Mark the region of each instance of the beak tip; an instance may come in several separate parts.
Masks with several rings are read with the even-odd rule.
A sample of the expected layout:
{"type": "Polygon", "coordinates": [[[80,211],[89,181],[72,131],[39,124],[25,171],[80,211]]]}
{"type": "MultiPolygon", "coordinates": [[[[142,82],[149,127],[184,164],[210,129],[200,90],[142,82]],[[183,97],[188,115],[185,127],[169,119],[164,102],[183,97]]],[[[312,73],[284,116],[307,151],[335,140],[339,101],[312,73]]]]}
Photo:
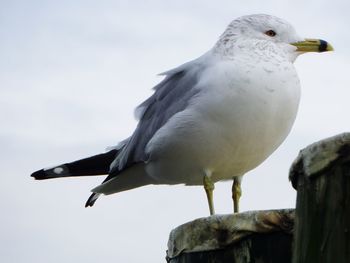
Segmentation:
{"type": "Polygon", "coordinates": [[[328,44],[327,50],[325,51],[334,51],[334,49],[332,45],[328,44]]]}
{"type": "Polygon", "coordinates": [[[330,45],[327,41],[323,40],[318,40],[320,41],[319,48],[319,52],[323,52],[334,51],[334,49],[331,44],[330,45]]]}

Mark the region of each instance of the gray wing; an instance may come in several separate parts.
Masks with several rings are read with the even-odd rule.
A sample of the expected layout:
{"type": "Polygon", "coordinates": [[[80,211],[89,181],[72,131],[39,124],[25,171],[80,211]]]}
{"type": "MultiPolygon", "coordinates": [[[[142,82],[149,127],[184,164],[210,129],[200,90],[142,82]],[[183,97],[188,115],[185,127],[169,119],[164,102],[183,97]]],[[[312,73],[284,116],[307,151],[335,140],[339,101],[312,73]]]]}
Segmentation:
{"type": "Polygon", "coordinates": [[[187,106],[189,102],[199,91],[196,87],[200,75],[203,70],[203,66],[199,63],[190,62],[174,70],[164,73],[166,75],[165,79],[156,86],[154,94],[140,105],[137,108],[136,113],[140,120],[134,133],[125,143],[120,152],[114,161],[111,166],[110,176],[106,178],[106,182],[113,177],[113,174],[117,174],[122,170],[136,163],[145,161],[149,158],[145,152],[146,145],[157,131],[175,114],[184,110],[187,106]]]}

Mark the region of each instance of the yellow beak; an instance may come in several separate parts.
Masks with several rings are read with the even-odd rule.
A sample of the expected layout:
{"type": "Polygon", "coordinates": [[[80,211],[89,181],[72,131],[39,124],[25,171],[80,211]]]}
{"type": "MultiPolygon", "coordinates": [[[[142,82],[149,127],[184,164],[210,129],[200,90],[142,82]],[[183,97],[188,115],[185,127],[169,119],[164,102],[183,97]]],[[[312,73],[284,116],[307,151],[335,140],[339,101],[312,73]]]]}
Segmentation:
{"type": "Polygon", "coordinates": [[[319,39],[305,39],[305,41],[303,41],[292,43],[290,44],[297,47],[297,51],[302,52],[323,52],[332,51],[334,50],[332,46],[327,42],[323,40],[319,39]]]}

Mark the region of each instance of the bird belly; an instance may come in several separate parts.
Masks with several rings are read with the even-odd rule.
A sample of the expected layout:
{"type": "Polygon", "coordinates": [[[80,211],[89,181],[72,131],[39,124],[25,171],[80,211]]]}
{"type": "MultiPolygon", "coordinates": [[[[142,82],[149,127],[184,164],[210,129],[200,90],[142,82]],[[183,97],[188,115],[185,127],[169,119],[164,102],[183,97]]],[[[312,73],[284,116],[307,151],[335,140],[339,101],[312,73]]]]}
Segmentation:
{"type": "MultiPolygon", "coordinates": [[[[260,86],[260,81],[254,84],[251,80],[238,87],[236,83],[233,90],[229,83],[224,83],[218,88],[212,89],[208,88],[185,110],[173,116],[155,135],[147,146],[150,158],[146,165],[146,171],[156,182],[167,184],[176,184],[183,183],[189,185],[202,185],[204,172],[209,170],[212,174],[212,180],[217,181],[230,179],[236,176],[240,176],[262,163],[283,141],[290,131],[296,115],[299,99],[299,85],[298,78],[291,82],[284,82],[279,79],[270,81],[269,87],[260,86]]],[[[236,79],[231,82],[237,83],[236,79]]]]}

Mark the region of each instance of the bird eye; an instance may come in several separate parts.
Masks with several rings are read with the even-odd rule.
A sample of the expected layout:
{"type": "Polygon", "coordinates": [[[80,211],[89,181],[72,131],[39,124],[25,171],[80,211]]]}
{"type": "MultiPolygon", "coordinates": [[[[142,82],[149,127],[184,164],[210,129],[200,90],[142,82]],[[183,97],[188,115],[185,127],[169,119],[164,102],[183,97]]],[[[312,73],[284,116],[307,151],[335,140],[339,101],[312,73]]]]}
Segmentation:
{"type": "Polygon", "coordinates": [[[276,32],[272,30],[269,30],[265,32],[266,35],[272,37],[276,36],[276,32]]]}

